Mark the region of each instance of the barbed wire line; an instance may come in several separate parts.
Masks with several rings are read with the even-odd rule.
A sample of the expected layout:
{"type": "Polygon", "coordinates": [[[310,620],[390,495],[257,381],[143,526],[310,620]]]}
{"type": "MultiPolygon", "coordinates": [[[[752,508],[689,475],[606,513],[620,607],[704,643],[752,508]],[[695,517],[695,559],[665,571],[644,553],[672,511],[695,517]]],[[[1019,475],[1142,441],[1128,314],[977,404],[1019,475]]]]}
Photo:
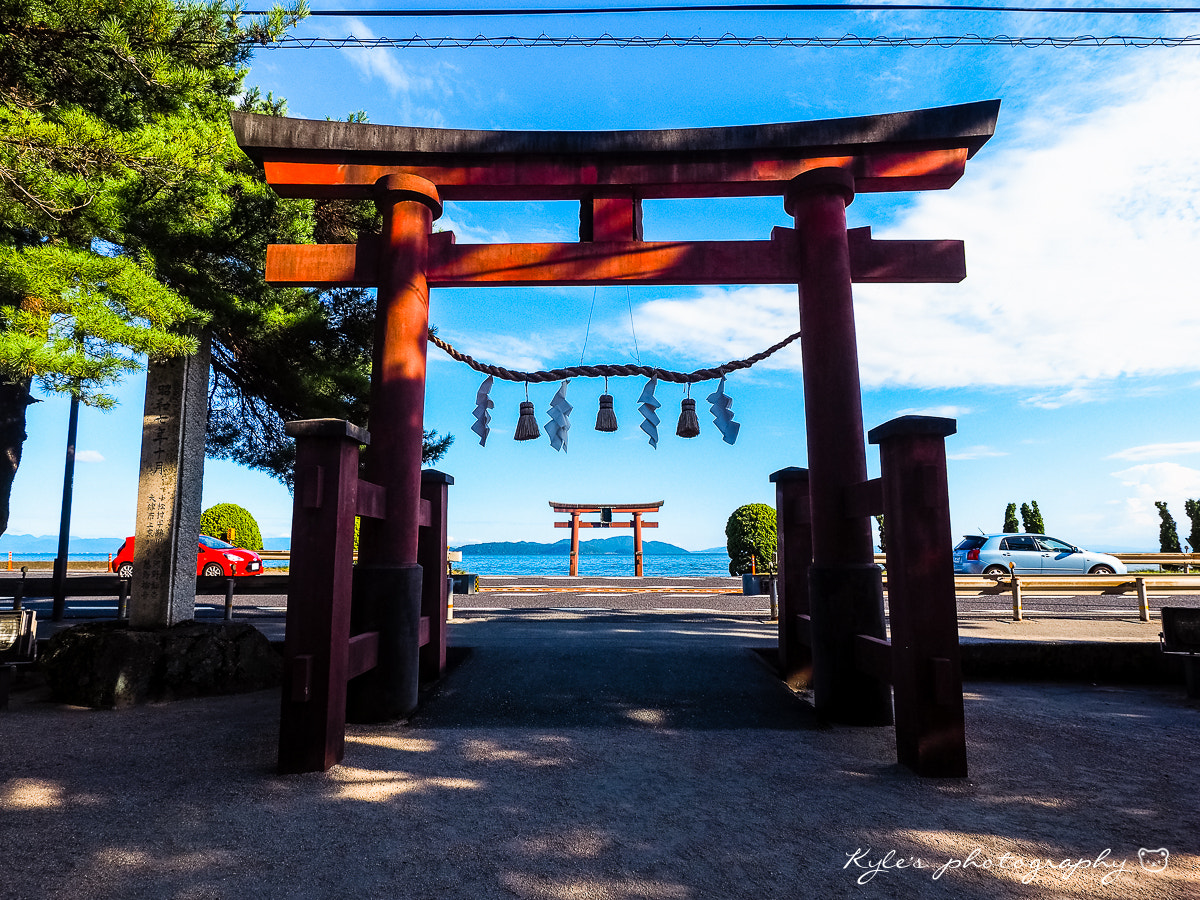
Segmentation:
{"type": "Polygon", "coordinates": [[[459,350],[433,333],[429,333],[429,340],[457,361],[463,362],[478,372],[508,381],[530,383],[540,383],[565,380],[576,377],[628,377],[633,376],[656,377],[661,381],[684,384],[691,384],[719,378],[730,372],[748,368],[786,347],[800,337],[801,332],[797,331],[765,350],[744,359],[727,362],[717,367],[699,369],[689,373],[678,372],[650,366],[626,364],[618,365],[584,365],[532,372],[523,372],[480,362],[459,350]]]}
{"type": "Polygon", "coordinates": [[[358,38],[352,35],[343,38],[287,36],[261,45],[266,49],[437,49],[571,47],[653,48],[662,46],[715,48],[724,46],[786,48],[944,48],[990,46],[1057,49],[1119,47],[1143,49],[1200,46],[1200,35],[1166,36],[1109,35],[1105,36],[1081,35],[1072,36],[944,35],[891,37],[847,34],[840,37],[738,36],[727,32],[715,37],[662,35],[658,37],[600,35],[588,37],[574,35],[554,37],[543,33],[536,36],[505,35],[464,37],[440,36],[358,38]]]}
{"type": "MultiPolygon", "coordinates": [[[[584,7],[470,8],[398,9],[371,10],[357,9],[325,10],[309,10],[307,14],[313,17],[384,17],[388,18],[515,17],[609,14],[728,12],[928,11],[949,13],[980,12],[1089,15],[1168,15],[1200,13],[1200,7],[1167,7],[1027,6],[996,4],[963,4],[900,2],[894,3],[867,2],[815,2],[801,3],[692,4],[584,7]]],[[[267,15],[266,10],[245,10],[245,15],[267,15]]]]}

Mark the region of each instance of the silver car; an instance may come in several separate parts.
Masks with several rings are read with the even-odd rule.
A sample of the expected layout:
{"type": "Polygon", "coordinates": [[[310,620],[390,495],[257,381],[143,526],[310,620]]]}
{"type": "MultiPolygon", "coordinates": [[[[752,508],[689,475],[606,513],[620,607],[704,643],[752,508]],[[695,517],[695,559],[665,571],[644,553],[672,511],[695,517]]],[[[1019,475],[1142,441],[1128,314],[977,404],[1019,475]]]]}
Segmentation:
{"type": "Polygon", "coordinates": [[[1125,564],[1111,555],[1087,551],[1058,539],[1039,534],[1024,534],[1006,533],[991,535],[967,535],[954,549],[954,573],[966,575],[1002,575],[1012,571],[1019,575],[1087,574],[1104,575],[1128,573],[1125,564]]]}

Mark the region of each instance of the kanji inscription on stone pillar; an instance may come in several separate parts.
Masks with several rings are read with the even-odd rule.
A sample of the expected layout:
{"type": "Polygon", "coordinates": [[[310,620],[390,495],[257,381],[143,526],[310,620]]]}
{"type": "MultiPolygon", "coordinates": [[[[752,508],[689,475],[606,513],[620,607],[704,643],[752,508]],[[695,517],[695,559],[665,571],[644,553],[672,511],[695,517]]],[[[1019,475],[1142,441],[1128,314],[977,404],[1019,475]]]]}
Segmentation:
{"type": "Polygon", "coordinates": [[[194,618],[197,549],[202,489],[210,350],[209,338],[203,337],[198,354],[148,364],[143,426],[135,540],[134,570],[129,607],[130,625],[135,628],[165,627],[194,618]]]}

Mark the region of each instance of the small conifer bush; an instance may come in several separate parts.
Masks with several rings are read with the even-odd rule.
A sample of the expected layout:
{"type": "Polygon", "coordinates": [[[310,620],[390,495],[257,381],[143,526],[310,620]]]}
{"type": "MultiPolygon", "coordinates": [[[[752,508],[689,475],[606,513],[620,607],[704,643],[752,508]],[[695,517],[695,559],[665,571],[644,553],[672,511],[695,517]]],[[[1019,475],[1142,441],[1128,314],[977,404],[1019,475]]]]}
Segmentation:
{"type": "Polygon", "coordinates": [[[251,550],[258,551],[263,549],[261,532],[253,516],[244,508],[232,503],[219,503],[202,512],[200,527],[200,533],[225,541],[229,529],[234,529],[234,536],[232,541],[236,546],[251,550]]]}
{"type": "Polygon", "coordinates": [[[727,549],[730,558],[729,569],[731,575],[751,574],[752,568],[751,556],[755,557],[753,567],[758,573],[771,572],[776,551],[776,510],[767,504],[755,503],[741,506],[730,515],[726,525],[727,549]]]}

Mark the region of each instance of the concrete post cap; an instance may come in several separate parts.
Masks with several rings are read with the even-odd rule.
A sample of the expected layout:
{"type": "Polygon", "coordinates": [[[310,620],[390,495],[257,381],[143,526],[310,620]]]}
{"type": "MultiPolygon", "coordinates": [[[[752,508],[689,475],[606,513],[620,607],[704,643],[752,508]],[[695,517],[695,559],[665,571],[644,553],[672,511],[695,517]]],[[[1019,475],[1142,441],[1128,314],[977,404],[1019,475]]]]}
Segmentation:
{"type": "Polygon", "coordinates": [[[293,420],[285,423],[285,432],[292,437],[338,438],[342,438],[354,441],[360,444],[370,444],[370,435],[367,430],[342,419],[325,418],[323,419],[293,420]]]}
{"type": "Polygon", "coordinates": [[[841,167],[820,167],[805,172],[793,178],[788,184],[784,194],[785,211],[794,218],[796,211],[796,205],[799,200],[815,194],[839,194],[847,207],[851,204],[855,195],[855,183],[853,173],[841,167]]]}
{"type": "Polygon", "coordinates": [[[941,417],[914,415],[908,415],[896,418],[882,424],[868,432],[868,441],[872,444],[878,444],[893,437],[923,435],[941,437],[946,437],[957,433],[957,423],[955,419],[941,417]]]}
{"type": "Polygon", "coordinates": [[[436,185],[418,175],[393,173],[381,177],[375,183],[375,192],[377,200],[392,202],[408,200],[424,203],[431,210],[433,219],[437,219],[443,214],[443,206],[436,185]]]}
{"type": "Polygon", "coordinates": [[[770,483],[776,483],[793,481],[808,480],[810,471],[806,468],[792,467],[787,467],[772,473],[769,477],[770,483]]]}

